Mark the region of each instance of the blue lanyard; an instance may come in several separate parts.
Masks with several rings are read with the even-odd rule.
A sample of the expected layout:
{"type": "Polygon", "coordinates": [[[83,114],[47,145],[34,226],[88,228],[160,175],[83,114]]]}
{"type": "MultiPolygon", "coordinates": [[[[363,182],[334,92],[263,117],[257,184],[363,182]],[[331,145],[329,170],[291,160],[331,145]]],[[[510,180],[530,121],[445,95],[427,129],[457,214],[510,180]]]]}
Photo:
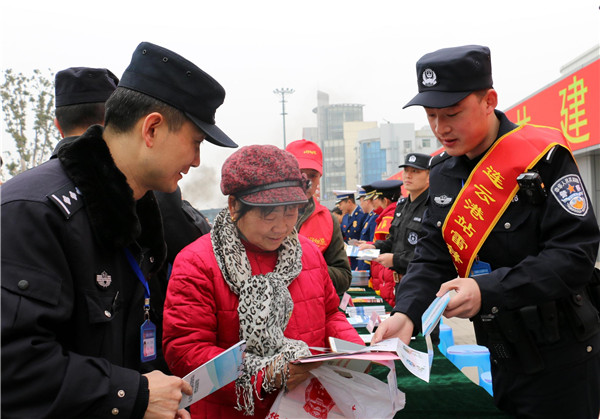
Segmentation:
{"type": "Polygon", "coordinates": [[[144,287],[145,291],[144,290],[145,302],[145,308],[149,310],[150,302],[150,292],[148,283],[145,278],[140,268],[129,249],[125,247],[125,253],[130,264],[136,275],[144,287]]]}

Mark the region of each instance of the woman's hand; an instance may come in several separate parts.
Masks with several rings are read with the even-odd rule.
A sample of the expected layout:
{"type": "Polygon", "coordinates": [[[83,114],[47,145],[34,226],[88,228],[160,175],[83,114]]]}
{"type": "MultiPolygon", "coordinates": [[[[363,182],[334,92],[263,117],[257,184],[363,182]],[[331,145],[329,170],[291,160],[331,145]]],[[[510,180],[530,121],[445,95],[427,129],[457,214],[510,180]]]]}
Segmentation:
{"type": "Polygon", "coordinates": [[[288,375],[286,384],[287,390],[292,390],[311,376],[310,370],[314,369],[322,365],[322,362],[314,362],[312,363],[295,364],[289,363],[287,364],[286,369],[289,375],[288,375]]]}

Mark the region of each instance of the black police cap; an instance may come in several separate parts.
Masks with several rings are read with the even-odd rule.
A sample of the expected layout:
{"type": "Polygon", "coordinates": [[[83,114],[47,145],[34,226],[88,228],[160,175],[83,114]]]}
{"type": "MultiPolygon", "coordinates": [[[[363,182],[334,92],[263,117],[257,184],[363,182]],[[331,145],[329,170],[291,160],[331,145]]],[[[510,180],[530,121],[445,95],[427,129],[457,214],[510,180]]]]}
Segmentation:
{"type": "Polygon", "coordinates": [[[215,125],[215,111],[224,102],[225,94],[224,88],[213,78],[194,64],[181,56],[167,49],[148,42],[141,42],[133,53],[131,62],[125,71],[118,86],[131,89],[155,98],[181,111],[197,126],[206,134],[206,139],[215,145],[236,148],[237,144],[215,125]]]}
{"type": "Polygon", "coordinates": [[[368,186],[378,192],[388,192],[397,191],[403,184],[402,180],[391,179],[382,180],[373,182],[368,186]]]}
{"type": "Polygon", "coordinates": [[[429,162],[431,158],[429,155],[420,153],[408,153],[405,157],[405,163],[399,166],[399,168],[407,167],[412,167],[421,170],[429,170],[429,162]]]}
{"type": "Polygon", "coordinates": [[[491,88],[493,84],[491,65],[491,55],[488,47],[476,45],[468,45],[457,47],[441,49],[425,55],[418,60],[416,65],[418,88],[419,93],[409,102],[403,108],[416,105],[433,108],[443,108],[455,105],[474,91],[491,88]]]}
{"type": "Polygon", "coordinates": [[[105,68],[73,67],[57,72],[55,76],[55,106],[58,107],[88,103],[101,103],[106,101],[116,88],[119,80],[112,72],[105,68]]]}

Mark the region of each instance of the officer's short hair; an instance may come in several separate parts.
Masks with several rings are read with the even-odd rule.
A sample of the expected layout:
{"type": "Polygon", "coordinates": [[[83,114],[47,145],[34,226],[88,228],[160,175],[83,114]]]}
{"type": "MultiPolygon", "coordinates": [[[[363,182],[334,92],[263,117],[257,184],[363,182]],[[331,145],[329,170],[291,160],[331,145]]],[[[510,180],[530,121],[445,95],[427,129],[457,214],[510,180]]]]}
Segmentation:
{"type": "Polygon", "coordinates": [[[97,103],[83,103],[65,106],[60,106],[55,109],[55,116],[60,126],[64,133],[67,133],[75,131],[81,128],[86,128],[95,124],[103,124],[104,120],[105,108],[104,102],[99,102],[97,103]]]}
{"type": "Polygon", "coordinates": [[[118,87],[106,102],[105,126],[121,133],[130,131],[134,126],[138,120],[153,112],[161,113],[164,116],[170,131],[178,131],[188,119],[183,112],[163,102],[145,94],[123,87],[118,87]]]}

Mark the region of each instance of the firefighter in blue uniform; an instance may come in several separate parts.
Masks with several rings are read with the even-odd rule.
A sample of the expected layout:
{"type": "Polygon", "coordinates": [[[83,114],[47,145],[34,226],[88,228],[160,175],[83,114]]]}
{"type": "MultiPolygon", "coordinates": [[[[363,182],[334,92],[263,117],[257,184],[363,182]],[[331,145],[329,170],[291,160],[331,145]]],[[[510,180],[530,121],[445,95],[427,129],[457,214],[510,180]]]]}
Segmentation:
{"type": "MultiPolygon", "coordinates": [[[[365,215],[365,222],[364,222],[360,237],[360,243],[372,243],[376,226],[376,220],[378,216],[373,207],[373,199],[375,195],[374,189],[369,185],[362,185],[359,189],[358,194],[360,205],[365,215]]],[[[370,262],[359,260],[357,264],[357,270],[370,270],[370,262]]]]}
{"type": "MultiPolygon", "coordinates": [[[[345,243],[352,243],[359,240],[366,216],[360,206],[355,203],[355,191],[334,191],[338,200],[338,206],[341,208],[344,215],[342,219],[341,228],[345,243]]],[[[355,257],[351,257],[350,260],[351,269],[353,270],[357,269],[358,261],[355,257]]]]}

